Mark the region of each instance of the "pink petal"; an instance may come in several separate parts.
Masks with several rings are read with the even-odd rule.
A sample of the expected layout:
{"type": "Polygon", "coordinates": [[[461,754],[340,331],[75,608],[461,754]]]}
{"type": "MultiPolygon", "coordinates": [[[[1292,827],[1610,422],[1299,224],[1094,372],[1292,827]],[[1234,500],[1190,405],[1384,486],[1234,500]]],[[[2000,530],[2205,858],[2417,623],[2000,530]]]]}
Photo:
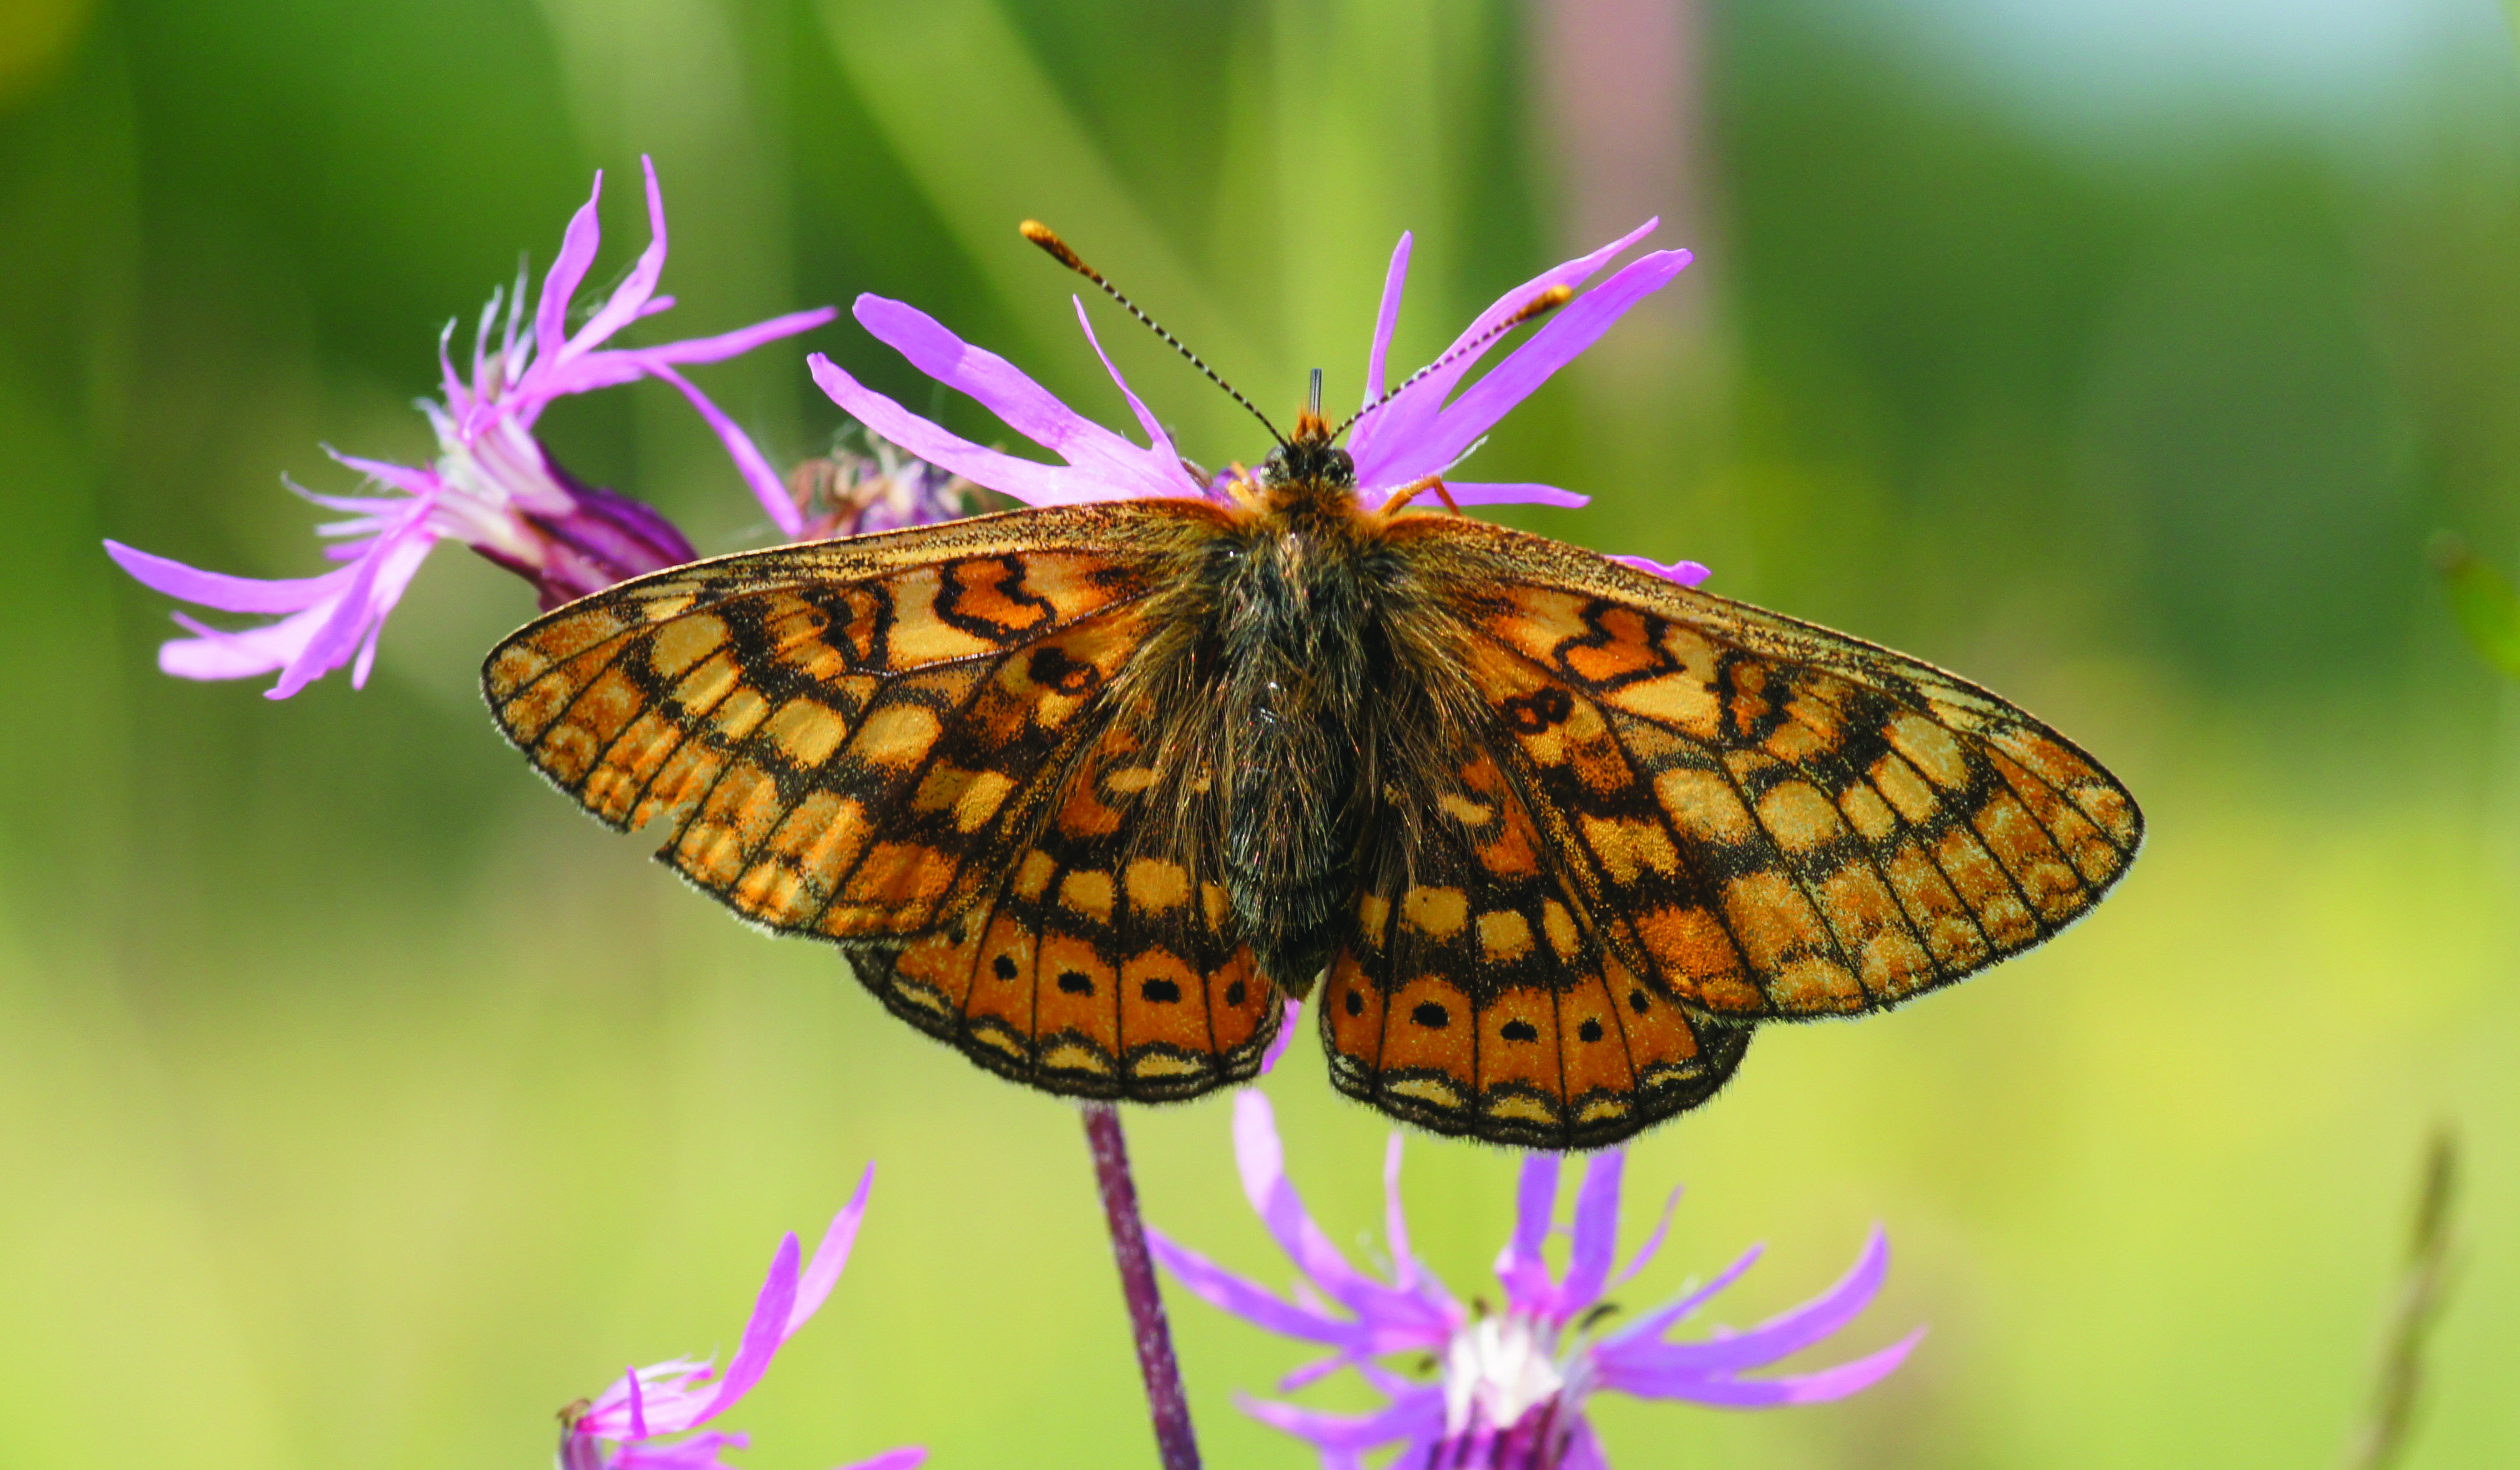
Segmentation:
{"type": "Polygon", "coordinates": [[[1552,1227],[1560,1158],[1552,1152],[1527,1155],[1520,1173],[1517,1194],[1517,1216],[1515,1232],[1494,1268],[1510,1300],[1517,1306],[1541,1311],[1554,1296],[1554,1286],[1541,1249],[1552,1227]]]}
{"type": "Polygon", "coordinates": [[[1388,267],[1372,346],[1363,401],[1370,406],[1384,393],[1387,351],[1396,327],[1413,243],[1413,234],[1404,231],[1395,248],[1388,267]]]}
{"type": "Polygon", "coordinates": [[[435,470],[341,454],[327,447],[326,453],[338,463],[384,484],[416,496],[433,495],[443,487],[435,470]]]}
{"type": "Polygon", "coordinates": [[[837,1468],[837,1470],[913,1470],[926,1460],[928,1452],[924,1447],[911,1446],[893,1449],[868,1459],[837,1468]]]}
{"type": "Polygon", "coordinates": [[[368,629],[352,666],[351,681],[353,689],[362,689],[373,667],[384,623],[437,540],[433,535],[414,538],[389,552],[370,597],[370,615],[368,629]]]}
{"type": "Polygon", "coordinates": [[[1258,1074],[1264,1076],[1272,1072],[1290,1045],[1293,1036],[1298,1028],[1303,1002],[1299,1000],[1288,999],[1283,1003],[1278,1031],[1265,1051],[1258,1074]]]}
{"type": "Polygon", "coordinates": [[[1588,1419],[1578,1413],[1573,1429],[1557,1465],[1557,1470],[1611,1470],[1588,1419]]]}
{"type": "Polygon", "coordinates": [[[234,631],[212,628],[178,611],[172,620],[197,636],[189,639],[170,640],[159,646],[158,662],[162,672],[175,677],[205,681],[254,677],[284,669],[331,615],[334,606],[329,601],[265,626],[234,631]]]}
{"type": "Polygon", "coordinates": [[[266,698],[287,699],[323,674],[349,661],[376,621],[389,611],[436,538],[416,523],[408,523],[379,538],[368,555],[352,565],[353,579],[329,616],[284,669],[266,698]]]}
{"type": "Polygon", "coordinates": [[[1684,587],[1695,587],[1711,576],[1711,569],[1702,563],[1687,560],[1664,563],[1641,557],[1624,555],[1611,555],[1608,559],[1668,580],[1684,587]]]}
{"type": "MultiPolygon", "coordinates": [[[[1397,1440],[1433,1438],[1443,1427],[1443,1398],[1440,1390],[1428,1385],[1401,1398],[1377,1411],[1363,1415],[1334,1414],[1237,1394],[1237,1405],[1256,1420],[1309,1441],[1326,1449],[1368,1449],[1397,1440]]],[[[1415,1470],[1418,1463],[1405,1453],[1394,1464],[1415,1470]]]]}
{"type": "Polygon", "coordinates": [[[641,360],[685,365],[722,361],[748,353],[758,346],[816,329],[836,319],[839,314],[837,307],[826,306],[788,313],[746,327],[710,336],[686,339],[646,348],[620,349],[641,360]]]}
{"type": "Polygon", "coordinates": [[[377,651],[381,640],[382,611],[382,609],[370,621],[351,663],[350,683],[353,690],[363,690],[369,676],[372,672],[377,651]]]}
{"type": "Polygon", "coordinates": [[[1101,347],[1079,297],[1071,295],[1071,301],[1084,334],[1136,417],[1143,430],[1148,435],[1152,452],[1178,461],[1180,457],[1162,426],[1128,385],[1116,367],[1101,347]]]}
{"type": "Polygon", "coordinates": [[[659,188],[652,159],[642,156],[652,239],[627,277],[607,301],[562,348],[549,354],[554,365],[595,348],[641,315],[660,278],[667,254],[667,234],[659,188]]]}
{"type": "Polygon", "coordinates": [[[783,1239],[736,1353],[706,1402],[696,1408],[688,1398],[657,1416],[656,1433],[676,1433],[708,1421],[741,1400],[762,1378],[785,1336],[797,1296],[799,1249],[797,1237],[790,1231],[783,1239]]]}
{"type": "MultiPolygon", "coordinates": [[[[459,403],[465,389],[452,365],[450,351],[452,337],[458,319],[450,318],[441,331],[438,345],[438,355],[441,372],[441,393],[450,406],[459,403]]],[[[485,315],[481,333],[486,335],[487,323],[485,315]]],[[[481,354],[476,346],[475,360],[477,365],[481,354]]]]}
{"type": "MultiPolygon", "coordinates": [[[[1453,388],[1493,343],[1465,351],[1461,358],[1434,372],[1360,421],[1350,437],[1350,450],[1362,484],[1380,486],[1402,483],[1417,476],[1385,474],[1383,467],[1433,423],[1453,388]]],[[[1624,249],[1656,228],[1659,220],[1649,220],[1638,230],[1584,256],[1550,269],[1503,295],[1474,321],[1436,361],[1466,346],[1554,286],[1579,286],[1624,249]]]]}
{"type": "Polygon", "coordinates": [[[108,539],[103,543],[109,557],[145,587],[184,601],[224,611],[243,613],[285,613],[301,611],[341,594],[357,576],[356,568],[346,567],[314,577],[292,579],[256,579],[201,570],[108,539]]]}
{"type": "Polygon", "coordinates": [[[1657,1253],[1664,1241],[1683,1192],[1679,1186],[1675,1186],[1668,1197],[1666,1205],[1652,1233],[1628,1264],[1609,1284],[1613,1290],[1633,1279],[1657,1253]]]}
{"type": "Polygon", "coordinates": [[[1629,1324],[1605,1339],[1604,1352],[1624,1351],[1623,1345],[1658,1339],[1662,1333],[1686,1318],[1739,1278],[1762,1255],[1764,1246],[1754,1245],[1704,1284],[1629,1324]]]}
{"type": "Polygon", "coordinates": [[[1401,1169],[1404,1136],[1395,1130],[1387,1142],[1384,1166],[1385,1201],[1385,1239],[1393,1261],[1394,1285],[1404,1291],[1416,1286],[1418,1266],[1412,1251],[1400,1189],[1401,1169]]]}
{"type": "Polygon", "coordinates": [[[884,395],[864,387],[821,353],[808,357],[809,372],[828,396],[867,426],[909,453],[992,490],[1033,506],[1062,505],[1114,497],[1081,492],[1070,483],[1073,471],[1023,460],[971,443],[909,412],[884,395]]]}
{"type": "Polygon", "coordinates": [[[1605,1374],[1602,1385],[1636,1397],[1686,1401],[1725,1407],[1761,1408],[1823,1402],[1843,1398],[1872,1386],[1900,1366],[1926,1331],[1921,1326],[1889,1347],[1844,1364],[1807,1374],[1785,1375],[1768,1379],[1739,1379],[1689,1366],[1621,1374],[1614,1385],[1605,1374]]]}
{"type": "Polygon", "coordinates": [[[1147,1233],[1150,1253],[1189,1291],[1217,1308],[1270,1331],[1303,1340],[1355,1349],[1366,1345],[1369,1335],[1358,1325],[1289,1304],[1257,1283],[1219,1267],[1209,1259],[1175,1242],[1150,1226],[1147,1233]]]}
{"type": "Polygon", "coordinates": [[[864,1216],[875,1174],[875,1163],[868,1163],[853,1196],[833,1219],[799,1282],[790,1315],[781,1336],[792,1336],[826,1301],[842,1273],[864,1216]]]}
{"type": "MultiPolygon", "coordinates": [[[[1507,413],[1594,342],[1641,299],[1669,283],[1692,258],[1686,249],[1652,252],[1624,268],[1609,281],[1557,311],[1533,336],[1466,389],[1431,422],[1420,423],[1404,438],[1386,428],[1371,467],[1360,457],[1357,469],[1361,487],[1389,488],[1445,468],[1468,451],[1507,413]]],[[[1431,380],[1405,393],[1386,409],[1432,399],[1420,399],[1431,380]]]]}
{"type": "Polygon", "coordinates": [[[1351,1353],[1341,1353],[1301,1365],[1282,1376],[1275,1385],[1280,1393],[1291,1393],[1342,1370],[1353,1367],[1362,1368],[1372,1360],[1355,1358],[1351,1353]]]}
{"type": "Polygon", "coordinates": [[[788,493],[785,484],[745,432],[695,386],[671,368],[656,362],[650,369],[655,378],[675,387],[717,434],[760,505],[785,536],[792,539],[802,532],[804,523],[801,511],[788,493]]]}
{"type": "MultiPolygon", "coordinates": [[[[310,504],[350,514],[356,518],[351,521],[330,523],[334,525],[357,526],[362,530],[381,530],[389,518],[397,516],[408,509],[409,499],[394,498],[336,496],[309,491],[285,481],[292,492],[310,504]]],[[[327,534],[327,526],[319,525],[318,534],[327,534]]]]}
{"type": "Polygon", "coordinates": [[[1601,1296],[1614,1261],[1624,1157],[1624,1150],[1613,1149],[1592,1156],[1575,1204],[1568,1274],[1559,1292],[1556,1313],[1563,1317],[1572,1317],[1587,1310],[1601,1296]]]}
{"type": "Polygon", "coordinates": [[[1234,1128],[1237,1161],[1246,1196],[1266,1227],[1299,1269],[1332,1296],[1356,1308],[1351,1296],[1379,1287],[1357,1271],[1312,1221],[1284,1173],[1282,1146],[1275,1128],[1273,1111],[1264,1093],[1246,1088],[1236,1094],[1234,1128]]]}
{"type": "Polygon", "coordinates": [[[610,1470],[733,1470],[718,1454],[722,1449],[747,1448],[748,1436],[713,1432],[670,1445],[631,1443],[624,1446],[612,1462],[610,1470]]]}
{"type": "Polygon", "coordinates": [[[1557,311],[1529,338],[1442,411],[1426,449],[1432,459],[1424,473],[1462,455],[1513,407],[1597,340],[1636,304],[1676,278],[1693,257],[1686,249],[1651,252],[1622,269],[1607,282],[1557,311]]]}
{"type": "Polygon", "coordinates": [[[558,357],[567,339],[564,326],[570,300],[592,264],[600,245],[601,230],[598,208],[603,179],[602,169],[597,169],[589,200],[574,213],[564,233],[562,246],[543,284],[534,321],[536,357],[558,357]]]}
{"type": "MultiPolygon", "coordinates": [[[[1504,482],[1457,482],[1447,479],[1444,485],[1457,505],[1535,504],[1568,508],[1580,508],[1589,504],[1590,496],[1544,484],[1504,482]]],[[[1383,496],[1377,491],[1370,499],[1377,503],[1383,496]]]]}
{"type": "Polygon", "coordinates": [[[1887,1238],[1876,1225],[1849,1272],[1820,1296],[1749,1330],[1701,1342],[1670,1343],[1643,1339],[1632,1329],[1597,1349],[1605,1384],[1626,1373],[1685,1369],[1701,1372],[1735,1372],[1769,1363],[1814,1345],[1845,1326],[1868,1305],[1884,1279],[1888,1258],[1887,1238]]]}
{"type": "Polygon", "coordinates": [[[580,1420],[564,1435],[558,1458],[560,1470],[604,1470],[606,1460],[599,1438],[584,1421],[580,1420]]]}
{"type": "Polygon", "coordinates": [[[1173,457],[1143,448],[1075,413],[1004,358],[968,344],[917,308],[869,294],[859,296],[853,311],[859,321],[928,376],[977,400],[1016,432],[1053,451],[1081,472],[1079,484],[1102,487],[1105,499],[1199,494],[1201,488],[1173,457]]]}

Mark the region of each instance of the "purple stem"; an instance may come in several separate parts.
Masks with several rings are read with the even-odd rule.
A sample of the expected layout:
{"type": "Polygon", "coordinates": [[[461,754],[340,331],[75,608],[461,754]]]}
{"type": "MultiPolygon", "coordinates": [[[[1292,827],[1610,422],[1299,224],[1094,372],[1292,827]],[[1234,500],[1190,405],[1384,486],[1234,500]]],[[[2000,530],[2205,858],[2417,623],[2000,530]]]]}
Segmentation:
{"type": "Polygon", "coordinates": [[[1198,1470],[1200,1460],[1155,1273],[1147,1243],[1121,1124],[1114,1105],[1091,1101],[1083,1106],[1085,1127],[1131,1322],[1138,1359],[1148,1397],[1152,1423],[1163,1470],[1198,1470]]]}

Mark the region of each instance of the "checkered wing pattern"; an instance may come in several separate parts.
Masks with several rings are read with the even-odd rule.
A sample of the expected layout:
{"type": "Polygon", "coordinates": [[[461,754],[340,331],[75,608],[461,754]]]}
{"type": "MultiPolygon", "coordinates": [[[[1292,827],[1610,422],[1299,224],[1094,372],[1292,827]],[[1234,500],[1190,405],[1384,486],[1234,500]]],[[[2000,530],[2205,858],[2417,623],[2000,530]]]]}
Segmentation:
{"type": "Polygon", "coordinates": [[[1732,1072],[1753,1023],[1879,1010],[2039,944],[2088,911],[2128,868],[2141,839],[2141,816],[2124,786],[2063,736],[1994,694],[1929,665],[1837,633],[1670,584],[1572,547],[1467,520],[1421,522],[1449,568],[1462,664],[1489,716],[1472,753],[1424,824],[1391,823],[1362,886],[1353,939],[1334,960],[1321,1023],[1341,1089],[1444,1131],[1554,1147],[1604,1144],[1703,1099],[1732,1072]]]}
{"type": "Polygon", "coordinates": [[[562,609],[504,642],[485,664],[485,692],[502,730],[553,782],[608,824],[631,830],[662,816],[671,829],[657,856],[748,920],[842,944],[861,979],[895,1012],[1001,1073],[1055,1091],[1148,1098],[1189,1095],[1252,1072],[1277,1024],[1279,998],[1255,976],[1201,854],[1178,850],[1183,824],[1135,821],[1147,784],[1110,689],[1150,639],[1150,606],[1192,512],[1136,504],[1035,512],[702,561],[625,584],[562,609]]]}

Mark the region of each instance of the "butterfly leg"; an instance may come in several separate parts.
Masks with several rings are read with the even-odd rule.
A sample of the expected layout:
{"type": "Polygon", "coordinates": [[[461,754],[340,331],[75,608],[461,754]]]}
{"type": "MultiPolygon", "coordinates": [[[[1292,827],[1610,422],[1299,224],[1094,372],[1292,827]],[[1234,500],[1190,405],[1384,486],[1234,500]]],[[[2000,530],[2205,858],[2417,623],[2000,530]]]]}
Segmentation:
{"type": "Polygon", "coordinates": [[[1380,513],[1386,517],[1394,515],[1416,498],[1429,490],[1433,491],[1441,502],[1457,516],[1462,513],[1439,474],[1429,474],[1408,484],[1391,494],[1381,505],[1380,513]]]}

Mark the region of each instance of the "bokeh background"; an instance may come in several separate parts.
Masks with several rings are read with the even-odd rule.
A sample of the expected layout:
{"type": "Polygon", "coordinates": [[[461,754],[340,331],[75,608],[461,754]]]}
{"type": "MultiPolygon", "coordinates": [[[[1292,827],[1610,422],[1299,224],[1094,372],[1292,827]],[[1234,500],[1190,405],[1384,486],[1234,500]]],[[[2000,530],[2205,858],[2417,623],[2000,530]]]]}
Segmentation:
{"type": "MultiPolygon", "coordinates": [[[[600,165],[614,275],[641,243],[636,157],[654,155],[675,233],[656,340],[873,290],[916,299],[1107,420],[1121,411],[1067,315],[1072,282],[1013,235],[1044,216],[1274,410],[1321,364],[1338,401],[1358,391],[1380,266],[1401,228],[1419,239],[1398,359],[1421,360],[1501,289],[1654,212],[1700,262],[1494,436],[1482,478],[1544,478],[1596,494],[1592,510],[1508,517],[1602,548],[1712,562],[1717,589],[1870,635],[1983,678],[2074,733],[2141,793],[2152,844],[2120,894],[2061,943],[1885,1019],[1768,1033],[1732,1090],[1634,1150],[1632,1239],[1668,1185],[1690,1186],[1650,1295],[1764,1238],[1770,1256],[1717,1315],[1741,1325],[1832,1280],[1878,1220],[1898,1254],[1856,1349],[1932,1325],[1910,1367],[1857,1403],[1769,1415],[1603,1404],[1622,1466],[2315,1466],[2333,1463],[2367,1402],[2426,1132],[2446,1120],[2467,1142],[2458,1268],[2411,1465],[2520,1460],[2520,705],[2459,640],[2423,557],[2436,527],[2520,561],[2520,67],[2489,0],[7,0],[0,48],[0,1455],[10,1467],[530,1467],[550,1453],[556,1408],[636,1362],[731,1344],[779,1231],[817,1229],[870,1156],[882,1164],[872,1218],[840,1292],[738,1415],[755,1470],[810,1470],[917,1439],[946,1467],[1152,1462],[1074,1113],[993,1081],[883,1016],[823,950],[753,935],[550,794],[493,735],[472,688],[480,651],[531,610],[523,585],[442,551],[392,622],[367,690],[331,679],[285,704],[155,672],[167,605],[111,573],[100,537],[261,576],[316,570],[309,512],[278,480],[349,488],[318,447],[418,461],[437,328],[550,250],[600,165]]],[[[669,390],[647,384],[559,407],[547,436],[580,473],[664,505],[712,552],[767,534],[716,446],[669,390]]],[[[1265,1280],[1287,1278],[1235,1188],[1222,1100],[1131,1118],[1150,1217],[1265,1280]]],[[[1299,1182],[1342,1241],[1374,1225],[1382,1123],[1331,1095],[1309,1039],[1272,1080],[1299,1182]]],[[[811,348],[923,405],[909,370],[846,322],[704,376],[777,459],[819,452],[837,421],[801,371],[811,348]]],[[[1467,1293],[1508,1228],[1509,1157],[1421,1138],[1408,1156],[1419,1245],[1467,1293]]],[[[1231,1406],[1297,1355],[1186,1301],[1175,1317],[1211,1463],[1306,1463],[1231,1406]]],[[[1198,459],[1250,457],[1254,428],[1157,345],[1113,323],[1104,340],[1198,459]]]]}

